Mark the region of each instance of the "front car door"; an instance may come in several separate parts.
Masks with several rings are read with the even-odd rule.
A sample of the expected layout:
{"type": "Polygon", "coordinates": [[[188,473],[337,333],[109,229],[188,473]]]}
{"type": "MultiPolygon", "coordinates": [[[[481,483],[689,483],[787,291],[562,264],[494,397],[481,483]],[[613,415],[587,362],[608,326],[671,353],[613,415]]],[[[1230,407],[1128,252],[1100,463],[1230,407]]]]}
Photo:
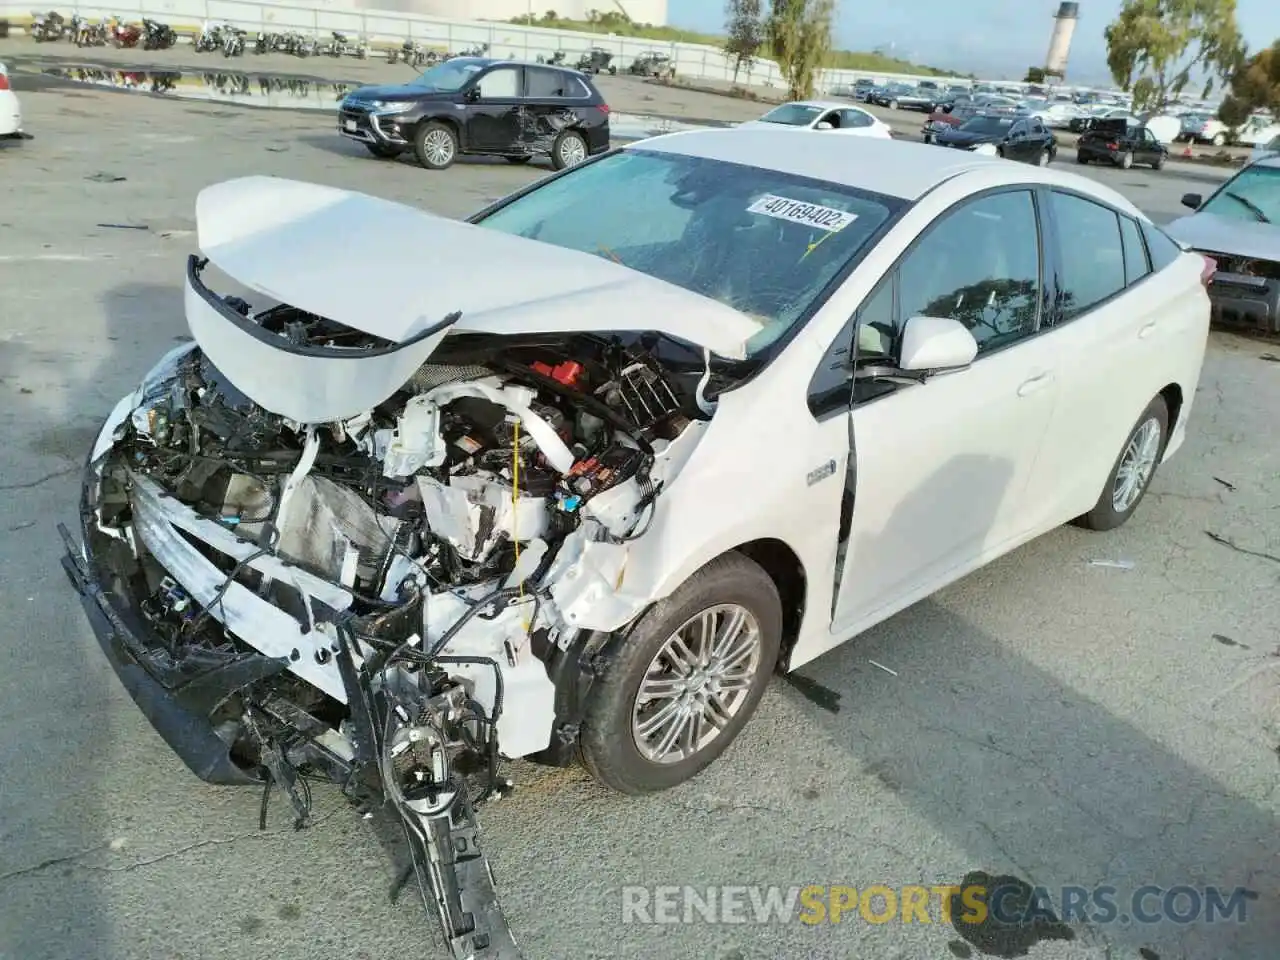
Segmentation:
{"type": "Polygon", "coordinates": [[[523,87],[522,68],[510,65],[499,65],[480,74],[473,82],[473,93],[467,104],[466,149],[470,151],[499,152],[520,152],[519,144],[522,138],[520,115],[523,87]]]}
{"type": "Polygon", "coordinates": [[[1138,155],[1135,157],[1139,162],[1153,164],[1157,163],[1161,160],[1164,150],[1158,139],[1150,129],[1143,127],[1138,135],[1138,155]]]}
{"type": "Polygon", "coordinates": [[[865,131],[875,124],[875,118],[865,111],[854,108],[845,108],[840,111],[840,123],[839,128],[840,132],[865,135],[865,131]]]}
{"type": "Polygon", "coordinates": [[[857,320],[857,367],[894,355],[905,320],[916,315],[948,316],[966,324],[979,342],[979,355],[970,368],[909,385],[883,380],[858,379],[850,417],[857,469],[851,516],[843,516],[832,633],[845,636],[922,597],[991,556],[1025,527],[1023,493],[1053,411],[1056,384],[1054,356],[1033,335],[1047,306],[1037,206],[1032,189],[1002,189],[964,201],[946,212],[923,233],[861,306],[857,320]]]}
{"type": "Polygon", "coordinates": [[[1030,151],[1036,145],[1031,142],[1029,123],[1025,120],[1018,120],[1011,127],[1006,136],[1004,147],[1004,154],[1007,159],[1026,161],[1030,158],[1030,151]]]}

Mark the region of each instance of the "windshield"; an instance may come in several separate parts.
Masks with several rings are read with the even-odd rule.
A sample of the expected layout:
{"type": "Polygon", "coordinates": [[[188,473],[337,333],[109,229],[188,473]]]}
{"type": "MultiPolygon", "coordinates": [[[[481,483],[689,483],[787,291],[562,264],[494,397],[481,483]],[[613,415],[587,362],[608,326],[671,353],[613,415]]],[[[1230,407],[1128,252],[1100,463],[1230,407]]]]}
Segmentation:
{"type": "Polygon", "coordinates": [[[1013,122],[1013,118],[1003,117],[997,117],[981,116],[968,120],[958,128],[964,132],[988,135],[1001,134],[1008,130],[1013,122]]]}
{"type": "Polygon", "coordinates": [[[804,126],[809,124],[821,113],[823,108],[817,106],[795,103],[790,103],[777,107],[760,118],[762,122],[772,123],[796,126],[804,126]]]}
{"type": "Polygon", "coordinates": [[[1252,222],[1280,224],[1280,167],[1262,166],[1251,166],[1242,171],[1227,183],[1203,205],[1203,211],[1227,218],[1252,222]]]}
{"type": "Polygon", "coordinates": [[[764,328],[748,343],[748,356],[757,354],[791,328],[838,273],[901,206],[903,202],[848,187],[728,162],[631,148],[584,165],[569,174],[551,180],[479,221],[481,226],[610,259],[638,271],[724,303],[763,322],[764,328]]]}
{"type": "Polygon", "coordinates": [[[413,81],[412,85],[440,92],[455,92],[462,89],[471,77],[486,65],[486,61],[474,59],[456,58],[440,64],[427,70],[413,81]]]}

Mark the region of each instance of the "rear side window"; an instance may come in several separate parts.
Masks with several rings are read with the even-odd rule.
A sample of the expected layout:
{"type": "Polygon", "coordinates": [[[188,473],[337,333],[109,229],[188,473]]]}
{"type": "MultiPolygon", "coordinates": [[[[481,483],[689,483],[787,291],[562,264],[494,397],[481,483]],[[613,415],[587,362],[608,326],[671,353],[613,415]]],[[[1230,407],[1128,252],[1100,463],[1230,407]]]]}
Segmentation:
{"type": "Polygon", "coordinates": [[[577,95],[569,86],[569,75],[557,71],[535,68],[526,68],[527,97],[535,99],[560,98],[577,95]]]}
{"type": "Polygon", "coordinates": [[[1068,320],[1086,311],[1124,289],[1126,285],[1125,264],[1118,215],[1108,207],[1071,195],[1052,192],[1051,202],[1057,226],[1060,252],[1063,320],[1068,320]]]}
{"type": "Polygon", "coordinates": [[[1137,222],[1127,216],[1120,216],[1120,226],[1125,266],[1126,284],[1131,285],[1151,273],[1151,268],[1137,222]]]}
{"type": "Polygon", "coordinates": [[[1143,220],[1141,227],[1150,256],[1153,270],[1157,272],[1172,264],[1181,256],[1182,250],[1177,244],[1155,225],[1143,220]]]}

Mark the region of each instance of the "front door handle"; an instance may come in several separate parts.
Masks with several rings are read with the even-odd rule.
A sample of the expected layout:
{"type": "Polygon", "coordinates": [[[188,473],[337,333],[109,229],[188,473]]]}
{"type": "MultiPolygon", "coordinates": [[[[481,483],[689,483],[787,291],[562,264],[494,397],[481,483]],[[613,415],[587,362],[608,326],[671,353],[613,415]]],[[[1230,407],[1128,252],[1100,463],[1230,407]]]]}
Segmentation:
{"type": "Polygon", "coordinates": [[[1035,375],[1023,382],[1018,388],[1017,393],[1019,397],[1025,397],[1048,385],[1051,380],[1051,373],[1046,371],[1035,375]]]}
{"type": "Polygon", "coordinates": [[[1157,325],[1155,321],[1152,321],[1141,327],[1138,332],[1138,337],[1145,340],[1155,329],[1157,325]]]}

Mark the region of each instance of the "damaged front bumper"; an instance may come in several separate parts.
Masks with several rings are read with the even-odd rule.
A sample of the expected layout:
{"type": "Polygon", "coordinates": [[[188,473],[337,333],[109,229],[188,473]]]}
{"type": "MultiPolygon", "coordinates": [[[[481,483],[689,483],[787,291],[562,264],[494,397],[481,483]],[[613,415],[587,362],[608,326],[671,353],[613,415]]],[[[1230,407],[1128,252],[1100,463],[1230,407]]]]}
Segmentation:
{"type": "MultiPolygon", "coordinates": [[[[364,808],[384,803],[394,808],[403,826],[417,883],[427,910],[437,917],[454,960],[510,960],[521,956],[500,908],[492,874],[479,846],[473,798],[455,772],[446,745],[468,735],[462,687],[447,690],[407,712],[393,685],[376,686],[369,681],[371,667],[352,651],[359,641],[343,625],[334,626],[332,652],[351,714],[342,734],[265,683],[286,675],[297,660],[243,650],[220,654],[174,650],[149,623],[114,550],[137,552],[139,544],[102,536],[95,500],[100,476],[92,464],[87,468],[81,506],[81,546],[64,524],[58,527],[66,549],[61,565],[79,596],[100,647],[127,691],[163,739],[199,778],[214,784],[278,786],[290,799],[300,828],[309,820],[309,794],[299,785],[305,770],[338,784],[352,802],[364,808]],[[240,705],[238,723],[227,721],[227,705],[234,700],[240,705]],[[255,763],[246,759],[245,747],[256,749],[255,763]]],[[[496,771],[497,741],[492,737],[475,749],[496,771]]],[[[143,552],[163,541],[139,532],[143,552]]],[[[165,558],[180,570],[184,559],[176,551],[165,558]]],[[[145,511],[136,526],[147,527],[145,511]]],[[[494,788],[492,778],[481,799],[494,788]]]]}

